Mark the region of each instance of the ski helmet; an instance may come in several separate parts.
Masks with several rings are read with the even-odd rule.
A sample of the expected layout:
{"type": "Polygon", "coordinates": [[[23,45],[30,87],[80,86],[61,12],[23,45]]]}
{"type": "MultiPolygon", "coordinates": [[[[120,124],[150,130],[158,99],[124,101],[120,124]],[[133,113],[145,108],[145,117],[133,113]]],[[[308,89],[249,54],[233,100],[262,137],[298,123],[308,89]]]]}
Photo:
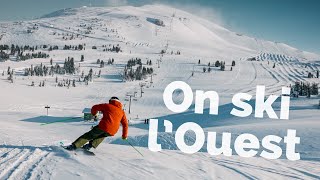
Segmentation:
{"type": "Polygon", "coordinates": [[[109,102],[110,102],[114,100],[120,102],[119,98],[114,96],[110,98],[109,102]]]}

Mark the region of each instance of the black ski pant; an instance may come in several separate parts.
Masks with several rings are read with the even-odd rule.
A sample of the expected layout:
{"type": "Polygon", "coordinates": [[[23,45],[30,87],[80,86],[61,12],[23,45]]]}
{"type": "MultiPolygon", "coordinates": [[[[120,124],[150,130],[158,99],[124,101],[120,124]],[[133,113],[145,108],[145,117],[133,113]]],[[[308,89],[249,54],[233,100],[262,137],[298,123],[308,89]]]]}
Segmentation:
{"type": "Polygon", "coordinates": [[[100,130],[98,126],[95,126],[88,132],[79,137],[79,138],[72,143],[76,148],[79,148],[86,144],[88,142],[92,147],[97,148],[98,146],[105,138],[111,135],[101,129],[100,130]]]}

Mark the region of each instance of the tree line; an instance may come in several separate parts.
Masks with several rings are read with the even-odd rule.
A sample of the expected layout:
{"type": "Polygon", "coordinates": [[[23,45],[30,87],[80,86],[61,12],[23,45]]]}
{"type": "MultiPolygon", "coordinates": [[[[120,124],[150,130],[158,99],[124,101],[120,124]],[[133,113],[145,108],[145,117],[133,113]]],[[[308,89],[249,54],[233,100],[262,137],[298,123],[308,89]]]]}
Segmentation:
{"type": "Polygon", "coordinates": [[[38,46],[20,46],[12,44],[10,48],[8,45],[0,45],[0,61],[4,61],[9,59],[11,54],[12,56],[16,55],[17,61],[24,61],[29,59],[40,58],[48,58],[49,56],[48,54],[40,51],[38,52],[33,52],[38,49],[38,46]],[[25,51],[30,51],[27,53],[25,53],[25,51]],[[5,52],[6,51],[8,52],[5,52]]]}
{"type": "MultiPolygon", "coordinates": [[[[214,65],[209,62],[208,65],[207,69],[206,67],[203,67],[203,71],[204,73],[206,72],[210,73],[212,69],[211,67],[213,66],[219,68],[220,68],[221,71],[225,71],[225,66],[226,68],[225,61],[221,61],[217,60],[214,64],[214,65]]],[[[232,71],[234,66],[236,65],[235,61],[232,61],[230,71],[232,71]]],[[[198,63],[199,64],[201,64],[201,60],[199,58],[198,63]]]]}
{"type": "Polygon", "coordinates": [[[63,66],[58,65],[60,64],[53,65],[53,62],[51,58],[50,62],[51,66],[46,66],[41,63],[40,65],[35,66],[31,65],[30,68],[25,68],[24,72],[24,76],[48,76],[46,75],[52,76],[55,74],[75,74],[76,70],[74,59],[73,57],[68,57],[65,61],[63,66]]]}

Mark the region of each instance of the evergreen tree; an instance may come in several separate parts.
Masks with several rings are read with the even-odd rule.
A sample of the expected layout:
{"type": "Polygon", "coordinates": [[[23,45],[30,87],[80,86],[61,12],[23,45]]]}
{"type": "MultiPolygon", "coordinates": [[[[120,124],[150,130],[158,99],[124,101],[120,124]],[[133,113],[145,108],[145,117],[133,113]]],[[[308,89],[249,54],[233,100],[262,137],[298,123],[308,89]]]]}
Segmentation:
{"type": "Polygon", "coordinates": [[[13,73],[10,73],[8,78],[7,78],[12,84],[13,82],[13,73]]]}
{"type": "Polygon", "coordinates": [[[84,62],[84,55],[81,55],[81,62],[84,62]]]}
{"type": "Polygon", "coordinates": [[[75,85],[76,81],[74,79],[72,85],[74,87],[76,87],[76,83],[75,85]]]}
{"type": "Polygon", "coordinates": [[[318,89],[319,91],[318,84],[314,83],[312,83],[311,88],[311,94],[314,95],[318,95],[319,94],[318,89]]]}
{"type": "Polygon", "coordinates": [[[220,66],[220,70],[223,71],[225,70],[225,62],[221,61],[220,66]]]}
{"type": "Polygon", "coordinates": [[[220,67],[221,64],[220,61],[217,60],[215,63],[215,67],[220,67]]]}
{"type": "Polygon", "coordinates": [[[100,63],[100,68],[103,68],[105,65],[104,61],[102,60],[100,63]]]}
{"type": "Polygon", "coordinates": [[[78,47],[79,50],[83,50],[84,49],[83,45],[79,44],[78,47]]]}
{"type": "Polygon", "coordinates": [[[88,81],[92,81],[93,79],[93,72],[92,67],[89,71],[88,77],[88,81]]]}

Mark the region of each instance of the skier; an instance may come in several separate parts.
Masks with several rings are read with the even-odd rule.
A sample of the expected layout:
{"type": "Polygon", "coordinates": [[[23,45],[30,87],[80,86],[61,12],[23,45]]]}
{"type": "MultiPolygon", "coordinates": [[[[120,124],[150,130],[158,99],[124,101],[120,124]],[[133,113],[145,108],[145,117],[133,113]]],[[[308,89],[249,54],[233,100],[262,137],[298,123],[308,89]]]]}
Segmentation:
{"type": "Polygon", "coordinates": [[[91,110],[91,114],[96,117],[99,110],[103,113],[103,117],[98,125],[94,127],[88,132],[81,136],[70,145],[65,148],[71,151],[81,147],[84,149],[89,151],[92,147],[97,148],[100,143],[108,136],[114,136],[117,132],[121,123],[123,128],[122,139],[125,140],[127,139],[128,131],[128,122],[124,111],[121,103],[117,97],[112,97],[109,101],[109,103],[103,104],[94,105],[91,110]]]}

